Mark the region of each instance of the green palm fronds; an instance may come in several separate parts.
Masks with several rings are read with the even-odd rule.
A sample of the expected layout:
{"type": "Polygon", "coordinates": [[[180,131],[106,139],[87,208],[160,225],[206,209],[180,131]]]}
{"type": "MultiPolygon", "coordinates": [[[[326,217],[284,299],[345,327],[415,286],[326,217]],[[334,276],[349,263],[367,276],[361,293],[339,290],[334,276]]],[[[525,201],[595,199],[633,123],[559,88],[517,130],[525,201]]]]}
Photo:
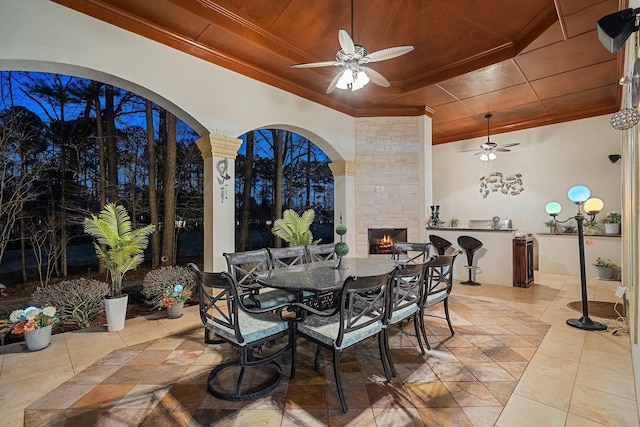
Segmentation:
{"type": "Polygon", "coordinates": [[[275,221],[272,230],[273,234],[289,243],[291,247],[295,246],[317,244],[320,240],[313,241],[313,237],[310,228],[315,216],[314,210],[310,209],[304,212],[300,215],[291,209],[286,209],[283,214],[283,218],[275,221]]]}
{"type": "Polygon", "coordinates": [[[84,231],[98,241],[94,245],[98,259],[103,263],[111,276],[112,284],[112,296],[117,297],[121,295],[122,280],[126,272],[138,267],[144,261],[144,251],[148,245],[148,236],[156,229],[153,224],[133,230],[130,218],[124,206],[108,203],[96,218],[95,214],[84,220],[84,231]],[[105,250],[100,245],[106,245],[105,250]]]}

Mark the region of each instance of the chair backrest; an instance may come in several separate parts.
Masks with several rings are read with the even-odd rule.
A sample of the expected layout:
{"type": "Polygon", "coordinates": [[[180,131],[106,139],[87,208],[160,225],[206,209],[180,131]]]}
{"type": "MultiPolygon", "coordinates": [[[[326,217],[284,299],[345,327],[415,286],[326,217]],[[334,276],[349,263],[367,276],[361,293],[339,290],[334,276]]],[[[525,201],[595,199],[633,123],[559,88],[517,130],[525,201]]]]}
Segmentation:
{"type": "Polygon", "coordinates": [[[191,263],[186,266],[196,272],[199,283],[198,287],[199,291],[199,308],[201,320],[206,329],[212,330],[217,326],[234,331],[238,343],[244,342],[237,319],[238,319],[238,295],[235,282],[230,274],[226,272],[219,273],[205,272],[200,271],[195,264],[191,263]]]}
{"type": "Polygon", "coordinates": [[[268,248],[269,256],[270,254],[272,268],[278,268],[307,263],[307,253],[304,246],[294,246],[296,247],[274,248],[268,248]]]}
{"type": "Polygon", "coordinates": [[[387,292],[388,296],[388,307],[387,320],[391,319],[394,311],[402,310],[414,304],[419,304],[425,291],[425,284],[424,275],[427,262],[403,264],[397,266],[391,275],[390,285],[387,292]]]}
{"type": "Polygon", "coordinates": [[[386,295],[390,278],[390,274],[384,274],[373,276],[360,276],[362,277],[351,276],[346,279],[340,297],[340,323],[339,332],[335,342],[336,347],[340,347],[345,334],[365,328],[374,323],[379,322],[383,322],[386,315],[386,295]]]}
{"type": "Polygon", "coordinates": [[[425,295],[425,299],[430,295],[444,291],[448,294],[451,293],[453,282],[453,267],[455,259],[462,252],[458,250],[451,255],[440,255],[428,261],[425,270],[426,291],[425,295]]]}
{"type": "Polygon", "coordinates": [[[429,235],[429,239],[431,243],[438,253],[440,255],[445,255],[447,249],[452,246],[452,243],[445,239],[439,236],[435,235],[429,235]]]}
{"type": "Polygon", "coordinates": [[[259,249],[250,251],[231,253],[224,253],[223,255],[227,261],[228,273],[234,277],[238,285],[242,287],[251,287],[257,284],[256,277],[258,273],[271,269],[271,259],[267,249],[259,249]]]}
{"type": "Polygon", "coordinates": [[[328,244],[310,245],[306,245],[307,257],[309,262],[317,262],[329,260],[335,260],[337,257],[334,251],[335,245],[334,243],[326,243],[328,244]]]}
{"type": "Polygon", "coordinates": [[[421,243],[399,242],[395,242],[393,248],[392,258],[397,261],[400,261],[404,263],[425,263],[429,256],[431,245],[431,243],[421,243]]]}

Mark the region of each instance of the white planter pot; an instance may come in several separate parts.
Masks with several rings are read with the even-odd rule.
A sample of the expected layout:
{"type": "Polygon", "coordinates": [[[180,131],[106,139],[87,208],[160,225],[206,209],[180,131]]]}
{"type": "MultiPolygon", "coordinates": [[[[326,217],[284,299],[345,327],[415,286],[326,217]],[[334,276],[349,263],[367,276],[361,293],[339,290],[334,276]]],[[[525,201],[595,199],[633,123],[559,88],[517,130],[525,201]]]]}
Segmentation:
{"type": "Polygon", "coordinates": [[[598,279],[611,280],[613,280],[615,271],[613,268],[597,267],[597,273],[598,279]]]}
{"type": "Polygon", "coordinates": [[[618,223],[606,223],[604,224],[605,228],[605,234],[620,234],[620,224],[618,223]]]}
{"type": "Polygon", "coordinates": [[[43,349],[49,346],[50,342],[51,335],[53,324],[48,326],[39,328],[32,331],[25,331],[24,336],[26,345],[29,351],[35,351],[43,349]]]}
{"type": "Polygon", "coordinates": [[[183,314],[183,310],[184,302],[180,302],[173,305],[167,307],[167,317],[173,319],[181,317],[183,314]]]}
{"type": "Polygon", "coordinates": [[[124,295],[123,297],[117,298],[105,298],[104,302],[107,321],[107,328],[109,332],[118,331],[124,329],[126,317],[126,313],[128,301],[128,295],[124,295]]]}

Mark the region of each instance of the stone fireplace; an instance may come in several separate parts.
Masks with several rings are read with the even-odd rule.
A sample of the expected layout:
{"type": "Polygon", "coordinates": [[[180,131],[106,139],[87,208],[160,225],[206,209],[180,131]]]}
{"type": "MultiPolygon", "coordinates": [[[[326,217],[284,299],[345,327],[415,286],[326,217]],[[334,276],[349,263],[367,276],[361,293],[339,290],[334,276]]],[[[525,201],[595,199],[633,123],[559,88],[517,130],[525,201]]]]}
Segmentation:
{"type": "Polygon", "coordinates": [[[393,246],[395,242],[407,242],[407,228],[369,228],[368,231],[369,254],[392,254],[393,250],[393,246]]]}

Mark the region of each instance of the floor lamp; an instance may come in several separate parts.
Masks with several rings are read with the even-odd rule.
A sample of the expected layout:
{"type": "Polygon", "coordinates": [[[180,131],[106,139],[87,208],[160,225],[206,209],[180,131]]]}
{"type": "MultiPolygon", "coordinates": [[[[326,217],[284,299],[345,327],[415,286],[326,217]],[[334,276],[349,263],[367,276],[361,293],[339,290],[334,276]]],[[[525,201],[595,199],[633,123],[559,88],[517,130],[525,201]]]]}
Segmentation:
{"type": "Polygon", "coordinates": [[[588,312],[587,286],[586,279],[584,247],[584,239],[583,226],[585,218],[583,212],[590,216],[590,221],[594,220],[596,214],[600,212],[604,206],[602,200],[595,198],[590,198],[590,190],[585,186],[580,185],[569,188],[568,197],[578,208],[578,213],[564,221],[558,221],[557,216],[561,211],[561,205],[557,202],[550,202],[546,205],[545,210],[552,218],[553,223],[565,223],[573,218],[577,223],[578,239],[582,304],[582,317],[578,319],[569,319],[565,322],[571,326],[580,329],[594,331],[599,331],[606,330],[607,326],[601,323],[592,321],[589,317],[588,312]]]}

